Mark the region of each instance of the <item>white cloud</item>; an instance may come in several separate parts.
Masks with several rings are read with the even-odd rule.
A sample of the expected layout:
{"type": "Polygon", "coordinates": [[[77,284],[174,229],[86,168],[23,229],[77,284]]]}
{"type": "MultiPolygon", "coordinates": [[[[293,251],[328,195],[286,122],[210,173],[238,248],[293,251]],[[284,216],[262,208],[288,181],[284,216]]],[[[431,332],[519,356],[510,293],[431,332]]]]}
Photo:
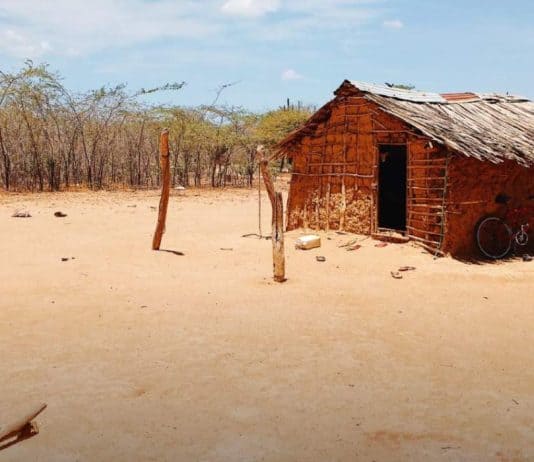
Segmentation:
{"type": "Polygon", "coordinates": [[[255,22],[250,28],[250,33],[263,40],[276,41],[290,40],[296,38],[306,40],[322,34],[330,34],[336,36],[357,34],[362,27],[370,23],[383,12],[379,4],[385,0],[285,0],[280,4],[279,13],[276,21],[255,22]]]}
{"type": "Polygon", "coordinates": [[[149,2],[142,0],[70,0],[1,0],[0,5],[0,28],[7,25],[7,31],[0,34],[0,51],[15,57],[39,56],[52,53],[69,56],[86,54],[103,49],[133,45],[159,39],[189,37],[203,37],[217,31],[217,24],[212,21],[206,21],[202,15],[203,8],[196,2],[189,1],[159,0],[149,2]]]}
{"type": "Polygon", "coordinates": [[[47,52],[51,51],[51,45],[46,41],[42,40],[40,41],[28,35],[19,32],[10,28],[0,32],[0,51],[4,51],[16,56],[27,58],[39,58],[47,52]]]}
{"type": "Polygon", "coordinates": [[[71,57],[81,57],[105,50],[127,49],[156,42],[179,48],[185,39],[205,39],[216,40],[218,45],[236,40],[241,44],[260,41],[281,41],[299,38],[306,40],[313,34],[355,34],[360,26],[370,23],[379,13],[379,4],[385,0],[114,0],[0,0],[0,55],[22,58],[56,55],[71,57]],[[235,18],[254,19],[254,21],[234,21],[235,18]],[[273,18],[270,13],[279,13],[273,18]]]}
{"type": "Polygon", "coordinates": [[[400,29],[404,27],[404,23],[400,20],[398,19],[395,19],[391,20],[386,20],[382,23],[385,28],[392,29],[400,29]]]}
{"type": "Polygon", "coordinates": [[[222,5],[221,9],[223,12],[231,15],[249,17],[255,18],[263,16],[266,14],[274,12],[280,8],[281,4],[280,0],[228,0],[222,5]]]}
{"type": "Polygon", "coordinates": [[[303,76],[293,69],[287,69],[282,72],[281,77],[282,80],[287,81],[299,80],[303,79],[303,76]]]}

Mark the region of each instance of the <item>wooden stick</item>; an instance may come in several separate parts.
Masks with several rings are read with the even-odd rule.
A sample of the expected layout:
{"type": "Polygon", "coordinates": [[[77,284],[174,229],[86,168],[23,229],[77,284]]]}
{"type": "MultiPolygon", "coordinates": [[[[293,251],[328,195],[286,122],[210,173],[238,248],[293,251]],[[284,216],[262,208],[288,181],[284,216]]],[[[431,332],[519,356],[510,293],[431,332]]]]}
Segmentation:
{"type": "MultiPolygon", "coordinates": [[[[445,253],[438,248],[440,244],[435,242],[435,246],[431,244],[428,244],[424,242],[426,240],[420,239],[422,240],[414,239],[414,244],[418,245],[423,248],[429,252],[433,254],[436,254],[436,256],[445,256],[445,253]]],[[[413,239],[413,236],[409,238],[413,239]]]]}
{"type": "Polygon", "coordinates": [[[5,440],[16,436],[34,419],[41,413],[46,409],[47,405],[43,403],[32,411],[22,418],[12,423],[7,425],[0,430],[0,442],[5,440]]]}
{"type": "Polygon", "coordinates": [[[260,175],[261,167],[258,163],[258,226],[259,238],[262,239],[263,237],[261,220],[262,222],[262,212],[261,191],[261,182],[260,175]]]}
{"type": "Polygon", "coordinates": [[[162,237],[165,231],[166,219],[169,199],[170,187],[170,173],[169,150],[169,129],[165,129],[161,132],[160,139],[160,159],[162,175],[162,192],[159,205],[158,220],[152,244],[152,250],[160,250],[162,237]]]}
{"type": "MultiPolygon", "coordinates": [[[[341,177],[342,182],[341,187],[341,198],[340,211],[339,230],[342,231],[345,229],[346,207],[347,203],[346,198],[346,176],[341,177]]],[[[346,133],[348,129],[348,123],[347,104],[345,101],[344,108],[343,135],[343,164],[342,166],[343,170],[343,174],[347,174],[347,168],[348,164],[347,159],[347,144],[346,133]]],[[[358,164],[354,163],[355,167],[358,164]]]]}
{"type": "Polygon", "coordinates": [[[275,282],[282,282],[286,281],[285,274],[284,231],[283,226],[283,198],[280,192],[275,192],[274,185],[268,167],[268,161],[265,156],[263,146],[258,146],[257,151],[261,172],[272,207],[272,234],[273,256],[273,273],[275,282]]]}
{"type": "Polygon", "coordinates": [[[285,262],[284,241],[283,218],[283,202],[282,193],[278,192],[275,195],[275,199],[274,210],[275,220],[273,224],[272,231],[273,259],[273,268],[274,280],[281,283],[286,281],[285,274],[285,262]]]}
{"type": "Polygon", "coordinates": [[[421,177],[411,178],[410,181],[428,180],[431,181],[438,180],[442,180],[446,181],[446,177],[445,176],[441,176],[435,177],[429,176],[431,177],[421,177]]]}
{"type": "Polygon", "coordinates": [[[365,175],[354,173],[292,173],[293,176],[298,176],[321,177],[350,177],[366,179],[372,179],[375,177],[372,175],[365,175]]]}
{"type": "Polygon", "coordinates": [[[314,162],[316,163],[311,163],[308,165],[313,166],[319,166],[317,167],[326,166],[355,166],[359,164],[356,162],[350,162],[346,163],[342,162],[314,162]]]}
{"type": "Polygon", "coordinates": [[[438,236],[440,236],[443,234],[429,231],[428,230],[424,230],[410,226],[407,226],[407,229],[410,231],[418,232],[426,235],[427,234],[438,236]]]}
{"type": "Polygon", "coordinates": [[[422,216],[433,217],[437,216],[441,216],[439,212],[429,211],[428,212],[411,210],[410,209],[409,214],[410,214],[422,216]]]}
{"type": "Polygon", "coordinates": [[[331,185],[330,181],[329,181],[326,188],[325,198],[326,206],[326,221],[324,229],[328,232],[330,228],[330,222],[329,224],[330,216],[330,209],[331,185]]]}
{"type": "Polygon", "coordinates": [[[414,241],[426,243],[428,245],[433,245],[437,248],[440,242],[427,239],[412,235],[413,234],[408,234],[408,237],[409,239],[414,241]]]}
{"type": "Polygon", "coordinates": [[[442,164],[429,164],[427,165],[413,165],[408,167],[408,169],[427,170],[439,169],[443,169],[447,166],[445,164],[441,165],[442,164]]]}
{"type": "Polygon", "coordinates": [[[423,159],[412,159],[411,161],[414,165],[416,164],[420,165],[419,164],[436,166],[441,166],[445,167],[446,165],[445,160],[442,158],[425,158],[423,159]],[[439,165],[434,165],[437,164],[439,165]]]}

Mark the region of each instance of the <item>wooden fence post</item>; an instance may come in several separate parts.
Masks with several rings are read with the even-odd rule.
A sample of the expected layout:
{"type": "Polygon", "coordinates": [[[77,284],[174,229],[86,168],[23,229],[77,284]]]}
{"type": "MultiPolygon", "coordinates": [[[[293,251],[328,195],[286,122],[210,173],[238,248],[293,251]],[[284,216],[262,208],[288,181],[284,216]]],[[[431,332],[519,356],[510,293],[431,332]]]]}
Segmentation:
{"type": "Polygon", "coordinates": [[[165,231],[165,227],[170,191],[170,180],[169,139],[169,129],[165,129],[161,132],[160,139],[160,162],[162,174],[162,191],[159,206],[157,225],[153,239],[152,246],[152,250],[159,250],[160,248],[162,237],[165,231]]]}
{"type": "Polygon", "coordinates": [[[284,248],[283,209],[283,199],[281,191],[275,194],[274,217],[275,217],[272,228],[273,261],[273,268],[274,280],[277,282],[283,282],[286,280],[285,275],[285,252],[284,248]]]}
{"type": "Polygon", "coordinates": [[[257,150],[261,172],[272,207],[272,234],[273,256],[273,273],[275,282],[282,282],[286,281],[285,274],[285,253],[284,248],[283,209],[283,198],[280,192],[275,192],[274,185],[268,167],[268,160],[265,159],[263,146],[258,146],[257,150]]]}

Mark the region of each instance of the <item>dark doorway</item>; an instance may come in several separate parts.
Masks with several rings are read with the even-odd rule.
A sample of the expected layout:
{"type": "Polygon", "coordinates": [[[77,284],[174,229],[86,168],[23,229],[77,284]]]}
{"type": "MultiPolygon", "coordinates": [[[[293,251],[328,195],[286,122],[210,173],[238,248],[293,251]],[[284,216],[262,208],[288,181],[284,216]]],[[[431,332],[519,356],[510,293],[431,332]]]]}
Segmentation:
{"type": "Polygon", "coordinates": [[[378,224],[379,228],[383,228],[406,231],[406,200],[407,178],[407,150],[405,145],[379,145],[379,193],[378,216],[378,224]]]}

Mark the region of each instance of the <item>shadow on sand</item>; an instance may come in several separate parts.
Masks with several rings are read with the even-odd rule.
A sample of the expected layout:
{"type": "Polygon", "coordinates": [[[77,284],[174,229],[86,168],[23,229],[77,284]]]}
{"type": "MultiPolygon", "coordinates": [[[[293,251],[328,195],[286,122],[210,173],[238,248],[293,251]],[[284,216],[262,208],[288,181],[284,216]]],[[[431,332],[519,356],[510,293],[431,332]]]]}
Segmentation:
{"type": "Polygon", "coordinates": [[[527,263],[531,261],[527,257],[533,254],[530,252],[525,252],[523,253],[514,253],[504,258],[500,259],[493,259],[481,257],[455,257],[454,259],[460,262],[465,264],[478,265],[499,265],[508,263],[513,262],[517,262],[521,261],[527,263]]]}
{"type": "Polygon", "coordinates": [[[177,256],[184,256],[186,255],[182,252],[168,249],[160,249],[157,251],[161,252],[165,252],[170,253],[177,256]]]}

